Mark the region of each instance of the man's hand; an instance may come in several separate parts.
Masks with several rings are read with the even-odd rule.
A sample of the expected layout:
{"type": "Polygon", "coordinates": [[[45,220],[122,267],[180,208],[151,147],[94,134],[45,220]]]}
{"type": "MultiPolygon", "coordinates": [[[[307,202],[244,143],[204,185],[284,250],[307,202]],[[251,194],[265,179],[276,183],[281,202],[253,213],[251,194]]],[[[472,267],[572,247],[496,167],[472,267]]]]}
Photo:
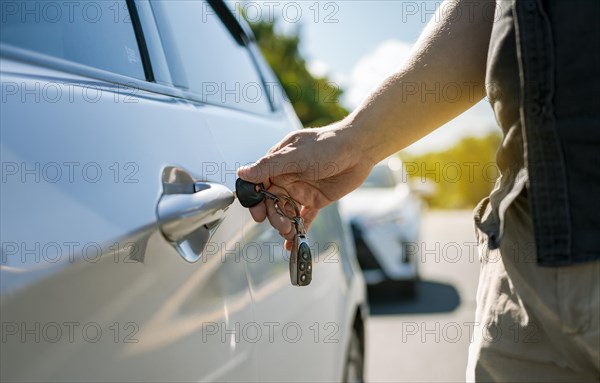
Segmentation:
{"type": "MultiPolygon", "coordinates": [[[[299,131],[289,135],[252,166],[239,169],[238,174],[241,178],[254,183],[263,182],[268,190],[276,194],[285,192],[302,205],[301,214],[308,227],[321,208],[347,194],[362,183],[376,163],[421,138],[463,112],[481,100],[486,91],[485,80],[487,55],[494,18],[489,11],[495,7],[495,0],[445,0],[416,43],[411,55],[394,74],[389,77],[351,114],[342,121],[324,128],[299,131]],[[458,90],[457,96],[447,97],[442,90],[449,86],[458,90]]],[[[273,226],[289,241],[295,233],[290,222],[276,213],[271,200],[250,209],[253,217],[256,221],[263,221],[267,216],[273,226]]]]}
{"type": "MultiPolygon", "coordinates": [[[[291,133],[269,151],[267,155],[260,159],[253,165],[239,169],[238,174],[242,179],[255,183],[263,183],[267,190],[275,194],[286,194],[302,205],[301,212],[307,231],[320,209],[339,199],[359,186],[367,177],[375,162],[363,155],[364,151],[360,142],[354,142],[347,133],[347,127],[342,123],[323,128],[308,129],[291,133]]],[[[272,201],[266,198],[265,202],[249,209],[255,221],[262,222],[265,218],[289,241],[296,234],[290,222],[276,212],[272,201]]]]}

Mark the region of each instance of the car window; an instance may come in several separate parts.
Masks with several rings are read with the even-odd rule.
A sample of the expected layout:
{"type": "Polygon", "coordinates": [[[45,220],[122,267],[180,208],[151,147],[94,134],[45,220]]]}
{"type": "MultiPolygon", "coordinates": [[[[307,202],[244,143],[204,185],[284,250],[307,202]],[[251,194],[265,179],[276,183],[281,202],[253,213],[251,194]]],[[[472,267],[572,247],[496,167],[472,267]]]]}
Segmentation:
{"type": "Polygon", "coordinates": [[[1,0],[1,16],[0,41],[7,44],[68,60],[139,79],[145,79],[143,65],[134,30],[125,0],[95,1],[83,0],[79,1],[23,0],[10,1],[1,0]]]}
{"type": "Polygon", "coordinates": [[[371,172],[365,181],[361,186],[363,188],[391,188],[396,186],[394,177],[392,171],[385,165],[376,165],[371,172]]]}
{"type": "Polygon", "coordinates": [[[195,94],[203,102],[225,106],[261,114],[269,113],[271,107],[260,74],[250,53],[246,46],[239,44],[207,2],[203,1],[175,0],[153,0],[151,2],[175,86],[186,89],[195,94]]]}

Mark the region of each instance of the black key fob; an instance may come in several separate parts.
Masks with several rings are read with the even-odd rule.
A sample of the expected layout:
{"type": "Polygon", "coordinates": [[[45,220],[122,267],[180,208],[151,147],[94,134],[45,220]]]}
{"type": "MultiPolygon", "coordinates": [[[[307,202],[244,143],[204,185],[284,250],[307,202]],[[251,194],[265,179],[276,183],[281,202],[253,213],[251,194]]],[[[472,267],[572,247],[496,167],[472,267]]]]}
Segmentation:
{"type": "Polygon", "coordinates": [[[246,208],[250,208],[257,205],[264,200],[265,197],[263,193],[259,192],[264,188],[263,184],[254,184],[250,182],[242,180],[240,177],[236,181],[236,195],[239,200],[241,205],[246,208]]]}
{"type": "Polygon", "coordinates": [[[295,239],[290,256],[290,276],[292,285],[297,286],[306,286],[310,284],[312,280],[312,257],[310,248],[306,236],[302,234],[298,234],[295,239]]]}

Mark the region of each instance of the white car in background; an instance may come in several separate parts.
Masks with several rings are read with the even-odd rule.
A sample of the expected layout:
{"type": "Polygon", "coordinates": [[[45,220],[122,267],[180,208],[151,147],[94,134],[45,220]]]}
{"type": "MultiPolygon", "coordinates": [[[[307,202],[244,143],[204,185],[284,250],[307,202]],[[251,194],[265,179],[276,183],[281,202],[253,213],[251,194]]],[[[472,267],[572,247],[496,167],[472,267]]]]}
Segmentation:
{"type": "Polygon", "coordinates": [[[342,216],[351,225],[357,250],[357,257],[369,289],[377,293],[389,293],[410,296],[415,295],[419,277],[419,245],[422,203],[418,195],[411,190],[402,161],[394,155],[376,165],[364,183],[356,190],[344,197],[340,202],[342,216]]]}
{"type": "Polygon", "coordinates": [[[308,234],[313,253],[313,279],[309,287],[292,287],[283,239],[267,223],[257,224],[233,196],[237,167],[260,158],[272,144],[301,126],[288,101],[281,96],[281,87],[260,54],[247,26],[239,23],[222,1],[167,1],[163,0],[57,1],[1,1],[0,52],[1,113],[0,270],[0,381],[109,382],[213,382],[217,381],[330,382],[362,380],[367,309],[363,279],[355,258],[350,232],[342,224],[335,205],[323,210],[308,234]]]}

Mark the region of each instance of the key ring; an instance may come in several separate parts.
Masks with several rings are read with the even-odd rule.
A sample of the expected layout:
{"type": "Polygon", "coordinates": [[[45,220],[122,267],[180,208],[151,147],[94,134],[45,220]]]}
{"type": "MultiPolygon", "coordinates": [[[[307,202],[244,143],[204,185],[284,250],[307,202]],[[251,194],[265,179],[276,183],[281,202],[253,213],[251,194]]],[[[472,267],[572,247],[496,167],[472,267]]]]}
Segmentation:
{"type": "Polygon", "coordinates": [[[295,223],[298,223],[298,219],[300,216],[300,212],[298,207],[294,200],[290,197],[286,195],[283,195],[278,198],[278,200],[274,201],[276,211],[281,215],[287,218],[291,221],[295,223]],[[283,200],[291,205],[294,210],[295,214],[292,218],[281,208],[279,204],[280,200],[283,200]]]}
{"type": "Polygon", "coordinates": [[[290,217],[279,205],[279,201],[275,201],[275,208],[278,214],[289,219],[294,225],[297,233],[305,233],[305,229],[302,217],[300,216],[300,212],[298,207],[295,201],[290,197],[286,195],[281,195],[279,199],[289,203],[294,210],[294,216],[290,217]]]}
{"type": "Polygon", "coordinates": [[[312,256],[305,229],[303,219],[300,215],[300,210],[296,201],[287,195],[277,195],[265,190],[263,184],[255,185],[239,179],[236,182],[236,192],[239,192],[240,203],[245,207],[252,207],[263,201],[267,198],[273,201],[276,212],[282,217],[287,218],[295,226],[290,233],[295,229],[295,233],[292,242],[289,265],[290,277],[293,286],[306,286],[310,284],[312,280],[312,256]],[[286,204],[290,205],[293,212],[290,209],[286,204]]]}
{"type": "Polygon", "coordinates": [[[277,213],[295,223],[300,215],[299,210],[295,202],[290,196],[284,195],[279,196],[272,193],[263,188],[260,188],[259,192],[263,194],[266,197],[272,200],[274,203],[277,213]],[[294,210],[295,216],[291,217],[283,210],[279,204],[281,200],[283,200],[291,205],[294,210]]]}
{"type": "Polygon", "coordinates": [[[283,195],[279,196],[272,193],[264,189],[264,187],[258,191],[266,197],[270,199],[274,202],[275,209],[278,214],[290,220],[296,227],[297,230],[299,226],[302,232],[305,232],[303,221],[303,219],[301,218],[299,209],[296,203],[292,198],[287,195],[283,195]],[[280,205],[280,201],[283,201],[290,204],[294,210],[294,216],[292,217],[286,213],[286,212],[280,205]]]}
{"type": "Polygon", "coordinates": [[[260,188],[260,193],[262,193],[266,197],[274,201],[274,202],[276,205],[279,201],[280,197],[270,192],[263,188],[261,190],[260,188]]]}

